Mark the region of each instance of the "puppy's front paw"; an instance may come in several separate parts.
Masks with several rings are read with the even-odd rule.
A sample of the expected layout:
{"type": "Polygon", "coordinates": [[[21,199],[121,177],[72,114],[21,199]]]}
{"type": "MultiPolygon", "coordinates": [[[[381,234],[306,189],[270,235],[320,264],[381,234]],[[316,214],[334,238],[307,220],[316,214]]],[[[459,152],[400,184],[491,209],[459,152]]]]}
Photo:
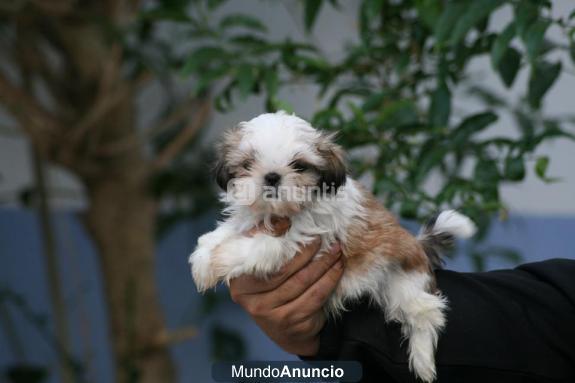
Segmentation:
{"type": "Polygon", "coordinates": [[[199,292],[203,292],[210,288],[214,287],[217,283],[218,279],[211,265],[211,250],[206,246],[199,245],[191,255],[189,259],[192,275],[197,288],[199,292]]]}

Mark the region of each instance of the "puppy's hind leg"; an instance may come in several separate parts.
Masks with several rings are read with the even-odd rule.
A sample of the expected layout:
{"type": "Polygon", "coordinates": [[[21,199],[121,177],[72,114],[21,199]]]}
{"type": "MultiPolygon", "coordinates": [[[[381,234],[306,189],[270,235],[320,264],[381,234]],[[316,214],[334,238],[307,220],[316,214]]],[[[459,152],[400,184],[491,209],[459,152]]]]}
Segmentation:
{"type": "Polygon", "coordinates": [[[431,382],[436,378],[435,357],[435,350],[439,334],[445,323],[444,311],[447,306],[446,299],[438,295],[428,292],[432,276],[423,272],[401,272],[389,275],[389,282],[386,294],[386,309],[389,319],[401,322],[403,335],[409,340],[409,362],[410,368],[423,382],[431,382]]]}

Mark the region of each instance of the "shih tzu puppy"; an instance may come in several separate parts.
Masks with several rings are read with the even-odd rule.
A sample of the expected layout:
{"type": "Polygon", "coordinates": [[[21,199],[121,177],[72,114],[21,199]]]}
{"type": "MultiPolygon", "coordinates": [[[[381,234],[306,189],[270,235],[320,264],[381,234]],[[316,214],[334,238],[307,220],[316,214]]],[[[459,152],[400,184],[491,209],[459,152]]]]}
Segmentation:
{"type": "Polygon", "coordinates": [[[190,257],[193,278],[200,292],[213,287],[220,281],[227,281],[243,274],[251,274],[264,278],[276,272],[296,254],[301,246],[320,236],[323,243],[319,255],[336,241],[340,241],[345,265],[343,277],[325,307],[327,314],[338,315],[348,302],[367,295],[385,312],[387,321],[398,321],[408,342],[409,367],[424,382],[434,381],[436,373],[434,355],[439,333],[444,326],[447,301],[436,288],[433,270],[440,265],[440,253],[456,237],[468,238],[475,232],[475,225],[466,217],[454,211],[444,211],[432,222],[424,226],[417,238],[400,226],[395,218],[374,197],[347,174],[343,151],[334,141],[334,135],[316,130],[305,120],[283,112],[263,114],[226,132],[219,146],[219,159],[215,170],[217,183],[224,190],[225,218],[215,230],[200,237],[197,247],[190,257]],[[275,217],[288,217],[292,225],[286,233],[277,237],[263,233],[247,236],[243,234],[263,222],[268,228],[275,217]]]}

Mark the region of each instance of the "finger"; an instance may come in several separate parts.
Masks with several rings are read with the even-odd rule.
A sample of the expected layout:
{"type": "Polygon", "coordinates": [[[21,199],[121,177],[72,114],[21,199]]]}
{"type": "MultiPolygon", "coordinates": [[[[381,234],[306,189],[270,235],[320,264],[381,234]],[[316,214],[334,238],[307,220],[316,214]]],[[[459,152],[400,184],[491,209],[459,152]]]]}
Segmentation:
{"type": "Polygon", "coordinates": [[[284,306],[286,310],[298,310],[303,317],[313,314],[322,309],[323,306],[337,285],[343,273],[344,269],[343,259],[340,258],[325,274],[297,298],[288,303],[284,306]]]}
{"type": "Polygon", "coordinates": [[[264,279],[249,275],[244,275],[231,280],[230,287],[235,295],[246,294],[254,294],[266,292],[274,289],[281,284],[294,273],[306,265],[315,255],[319,249],[321,241],[318,237],[308,244],[303,246],[293,259],[283,266],[279,272],[269,278],[264,279]]]}
{"type": "Polygon", "coordinates": [[[319,334],[326,320],[323,310],[320,310],[315,313],[289,326],[289,330],[286,331],[291,334],[291,336],[298,340],[304,340],[312,338],[319,334]]]}
{"type": "Polygon", "coordinates": [[[341,250],[338,244],[331,248],[329,252],[318,259],[310,262],[292,275],[274,290],[269,293],[269,305],[273,308],[283,305],[297,298],[329,271],[334,264],[341,258],[341,250]]]}

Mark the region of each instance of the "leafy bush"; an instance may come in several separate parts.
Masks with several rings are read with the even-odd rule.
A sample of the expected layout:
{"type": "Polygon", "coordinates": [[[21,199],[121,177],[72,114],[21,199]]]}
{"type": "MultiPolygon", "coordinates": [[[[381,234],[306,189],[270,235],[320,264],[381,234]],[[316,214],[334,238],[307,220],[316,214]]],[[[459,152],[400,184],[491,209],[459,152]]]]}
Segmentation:
{"type": "MultiPolygon", "coordinates": [[[[534,157],[535,150],[545,141],[560,137],[574,139],[574,135],[565,129],[569,119],[548,118],[542,110],[546,94],[575,57],[575,11],[568,17],[552,18],[552,2],[535,0],[437,1],[428,0],[404,1],[362,0],[357,13],[358,37],[341,60],[335,61],[327,59],[317,45],[309,41],[272,41],[266,37],[267,28],[263,22],[247,14],[228,15],[218,20],[205,19],[203,43],[190,52],[182,70],[184,74],[203,75],[195,90],[202,92],[216,81],[224,84],[216,97],[216,106],[223,112],[250,94],[265,94],[267,110],[291,109],[278,95],[282,88],[302,79],[317,84],[321,105],[310,118],[318,128],[340,131],[340,141],[349,149],[377,145],[376,159],[354,158],[353,167],[358,175],[370,170],[375,177],[374,192],[385,198],[387,206],[407,218],[425,218],[443,206],[455,207],[470,215],[479,223],[484,236],[494,213],[506,216],[505,204],[500,197],[501,185],[524,181],[527,166],[533,166],[535,174],[545,182],[554,181],[547,175],[548,157],[534,157]],[[528,71],[527,92],[515,103],[470,77],[470,61],[483,57],[490,59],[491,67],[506,88],[522,88],[517,79],[521,70],[528,71]],[[512,114],[520,134],[514,138],[496,134],[484,134],[503,114],[512,114]],[[455,95],[464,93],[480,100],[485,109],[471,113],[457,113],[459,101],[455,95]],[[490,28],[489,21],[494,12],[504,8],[512,11],[512,18],[501,31],[490,28]],[[551,27],[562,31],[563,40],[556,42],[547,36],[551,27]],[[441,181],[437,190],[431,191],[426,185],[430,178],[441,181]],[[570,51],[571,61],[559,53],[570,51]]],[[[311,31],[322,7],[339,6],[337,1],[303,0],[303,17],[306,28],[311,31]]]]}

